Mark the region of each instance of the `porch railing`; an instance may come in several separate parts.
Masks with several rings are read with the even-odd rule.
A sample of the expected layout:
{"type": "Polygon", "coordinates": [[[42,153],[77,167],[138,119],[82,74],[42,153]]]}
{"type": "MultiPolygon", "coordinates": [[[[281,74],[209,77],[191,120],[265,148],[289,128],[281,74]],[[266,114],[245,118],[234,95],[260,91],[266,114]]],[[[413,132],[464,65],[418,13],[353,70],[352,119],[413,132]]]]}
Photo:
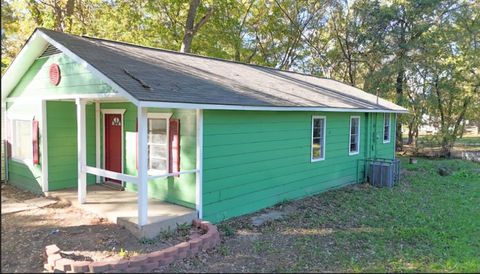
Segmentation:
{"type": "MultiPolygon", "coordinates": [[[[85,172],[91,174],[95,175],[109,178],[117,180],[130,182],[136,184],[138,184],[138,177],[136,176],[129,175],[112,171],[96,168],[97,167],[86,166],[85,168],[85,172]]],[[[189,170],[176,172],[166,173],[151,175],[148,176],[148,180],[163,178],[180,175],[183,174],[192,174],[198,172],[197,168],[194,170],[189,170]]]]}

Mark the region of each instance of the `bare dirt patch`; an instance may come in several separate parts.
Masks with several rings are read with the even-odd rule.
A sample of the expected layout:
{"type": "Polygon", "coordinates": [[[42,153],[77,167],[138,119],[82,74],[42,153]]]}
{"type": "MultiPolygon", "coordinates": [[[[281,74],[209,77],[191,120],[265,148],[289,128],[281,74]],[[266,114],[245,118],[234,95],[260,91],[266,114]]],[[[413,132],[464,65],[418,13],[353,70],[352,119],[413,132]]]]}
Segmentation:
{"type": "MultiPolygon", "coordinates": [[[[1,255],[1,273],[16,272],[43,272],[44,256],[44,247],[55,243],[63,252],[65,257],[73,257],[94,261],[124,258],[147,253],[165,248],[187,240],[191,237],[196,237],[200,235],[200,230],[193,229],[190,224],[181,226],[174,232],[163,233],[153,240],[138,240],[127,230],[100,217],[73,207],[67,203],[59,202],[59,203],[46,207],[8,214],[1,215],[1,255]]],[[[2,196],[18,200],[34,198],[38,196],[18,189],[12,186],[2,184],[2,196]]]]}

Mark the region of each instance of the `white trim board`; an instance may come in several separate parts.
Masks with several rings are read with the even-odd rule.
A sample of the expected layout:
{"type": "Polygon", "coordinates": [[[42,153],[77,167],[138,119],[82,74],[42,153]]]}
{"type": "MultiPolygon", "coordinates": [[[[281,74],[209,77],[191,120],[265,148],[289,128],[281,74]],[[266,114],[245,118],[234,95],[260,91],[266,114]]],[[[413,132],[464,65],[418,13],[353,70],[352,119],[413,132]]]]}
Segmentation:
{"type": "MultiPolygon", "coordinates": [[[[125,173],[124,166],[124,121],[124,114],[126,110],[127,109],[100,109],[100,110],[102,114],[102,119],[101,123],[103,126],[102,150],[103,160],[103,167],[106,171],[105,152],[105,120],[105,115],[110,114],[120,114],[121,116],[121,169],[122,169],[121,173],[125,173]]],[[[124,188],[125,184],[125,181],[121,180],[121,184],[124,188]]]]}
{"type": "Polygon", "coordinates": [[[5,100],[10,93],[28,70],[38,56],[40,56],[47,47],[48,45],[46,41],[39,35],[39,31],[37,29],[31,36],[14,59],[5,72],[1,80],[1,92],[2,100],[5,100]]]}
{"type": "Polygon", "coordinates": [[[38,30],[36,30],[42,38],[55,47],[83,66],[93,74],[116,90],[124,97],[128,99],[137,106],[140,102],[129,93],[120,86],[98,70],[93,66],[81,58],[71,51],[66,47],[54,40],[44,33],[38,30]]]}
{"type": "Polygon", "coordinates": [[[384,144],[389,143],[390,143],[391,139],[391,115],[388,113],[384,113],[383,122],[383,132],[382,139],[384,144]],[[388,139],[386,141],[385,138],[385,122],[388,121],[388,139]],[[388,116],[388,120],[386,118],[387,114],[388,116]]]}
{"type": "Polygon", "coordinates": [[[361,131],[361,120],[360,116],[350,116],[350,122],[348,134],[349,142],[348,150],[349,154],[349,156],[357,155],[360,153],[360,149],[361,131]],[[358,123],[357,144],[357,151],[351,152],[350,147],[351,149],[351,133],[352,119],[354,119],[356,118],[358,119],[358,123]]]}
{"type": "Polygon", "coordinates": [[[311,119],[311,162],[317,162],[325,160],[326,148],[325,146],[326,142],[326,125],[327,121],[326,120],[326,116],[317,116],[313,115],[311,119]],[[315,159],[313,157],[313,140],[314,124],[314,120],[316,119],[323,119],[323,143],[320,145],[322,145],[323,153],[323,157],[315,159]]]}
{"type": "Polygon", "coordinates": [[[225,105],[215,104],[207,104],[185,103],[156,102],[154,101],[141,101],[140,104],[143,107],[166,108],[178,108],[189,109],[232,110],[241,110],[264,111],[311,111],[334,112],[347,112],[362,113],[366,112],[389,113],[408,113],[408,110],[391,110],[369,109],[361,109],[339,108],[313,107],[278,107],[256,106],[225,105]]]}
{"type": "MultiPolygon", "coordinates": [[[[101,113],[104,114],[119,114],[123,115],[125,113],[126,109],[102,109],[100,108],[101,113]]],[[[123,122],[122,125],[123,127],[123,122]]]]}
{"type": "Polygon", "coordinates": [[[33,100],[76,100],[77,98],[84,99],[102,99],[108,102],[130,102],[117,94],[118,93],[95,93],[93,94],[85,94],[63,95],[48,95],[32,96],[12,97],[4,99],[7,102],[20,102],[25,101],[30,102],[33,100]]]}
{"type": "Polygon", "coordinates": [[[32,139],[33,133],[32,122],[34,117],[32,114],[31,118],[23,118],[22,116],[18,116],[8,117],[8,125],[10,133],[11,143],[11,154],[10,158],[11,160],[19,163],[24,164],[30,167],[34,167],[33,160],[33,152],[32,139]],[[29,135],[27,139],[31,141],[27,147],[29,147],[29,154],[28,158],[23,159],[19,158],[15,155],[15,151],[14,147],[15,147],[17,142],[16,138],[15,127],[14,125],[15,121],[29,122],[29,135]]]}
{"type": "Polygon", "coordinates": [[[148,153],[147,160],[147,174],[150,176],[155,176],[160,175],[166,173],[168,173],[170,164],[170,152],[171,154],[169,141],[170,131],[170,124],[169,119],[171,118],[172,114],[173,113],[147,112],[147,127],[146,125],[147,131],[147,151],[151,151],[148,148],[151,145],[148,137],[149,119],[164,119],[166,123],[166,133],[167,143],[165,144],[166,148],[166,170],[158,170],[150,169],[150,153],[148,153]]]}

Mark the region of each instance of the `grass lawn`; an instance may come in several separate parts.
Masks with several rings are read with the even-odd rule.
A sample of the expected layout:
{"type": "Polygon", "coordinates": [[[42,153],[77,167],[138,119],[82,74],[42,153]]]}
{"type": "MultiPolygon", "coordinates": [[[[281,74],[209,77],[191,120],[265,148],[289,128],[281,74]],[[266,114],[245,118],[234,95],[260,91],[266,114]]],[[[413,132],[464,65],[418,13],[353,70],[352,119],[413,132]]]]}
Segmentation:
{"type": "Polygon", "coordinates": [[[402,181],[392,189],[374,188],[364,184],[334,190],[301,200],[280,204],[263,212],[273,209],[286,212],[288,217],[271,222],[259,227],[252,227],[250,219],[253,215],[237,218],[221,223],[219,227],[223,234],[221,245],[204,255],[174,264],[166,271],[249,272],[315,272],[319,271],[376,272],[480,272],[480,164],[459,160],[435,160],[419,159],[418,165],[410,165],[402,158],[402,181]],[[451,175],[443,177],[437,174],[438,168],[445,166],[454,171],[451,175]]]}

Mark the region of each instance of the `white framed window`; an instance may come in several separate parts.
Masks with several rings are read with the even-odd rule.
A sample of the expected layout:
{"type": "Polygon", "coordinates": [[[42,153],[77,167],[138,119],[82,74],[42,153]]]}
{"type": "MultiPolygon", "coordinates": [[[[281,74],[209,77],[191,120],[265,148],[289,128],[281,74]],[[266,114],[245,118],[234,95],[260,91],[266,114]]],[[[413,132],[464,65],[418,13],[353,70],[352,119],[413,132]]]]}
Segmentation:
{"type": "Polygon", "coordinates": [[[311,160],[312,162],[324,160],[325,158],[325,147],[326,125],[326,116],[312,116],[312,126],[311,149],[311,160]]]}
{"type": "Polygon", "coordinates": [[[358,116],[351,116],[350,119],[349,143],[349,155],[355,155],[359,153],[360,139],[360,117],[358,116]]]}
{"type": "Polygon", "coordinates": [[[169,119],[171,115],[170,113],[148,113],[147,118],[147,136],[148,158],[148,174],[160,174],[168,172],[169,160],[169,119]]]}
{"type": "Polygon", "coordinates": [[[385,113],[384,116],[384,124],[383,139],[383,143],[389,143],[390,141],[390,123],[391,125],[390,118],[390,113],[385,113]]]}
{"type": "Polygon", "coordinates": [[[12,140],[11,149],[11,153],[12,159],[21,162],[28,163],[32,162],[33,155],[32,132],[32,120],[11,119],[11,136],[12,140]]]}

